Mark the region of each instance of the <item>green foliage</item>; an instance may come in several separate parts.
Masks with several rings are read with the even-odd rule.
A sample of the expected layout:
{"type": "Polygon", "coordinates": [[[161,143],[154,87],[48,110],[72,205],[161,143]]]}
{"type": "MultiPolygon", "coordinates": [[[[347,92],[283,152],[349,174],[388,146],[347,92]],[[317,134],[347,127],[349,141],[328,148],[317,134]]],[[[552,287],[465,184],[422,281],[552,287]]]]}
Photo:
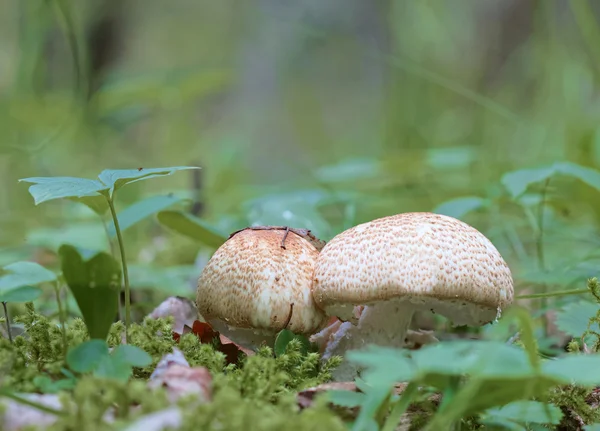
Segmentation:
{"type": "Polygon", "coordinates": [[[167,211],[160,211],[157,215],[157,219],[160,223],[176,232],[187,236],[209,247],[216,249],[225,242],[228,236],[225,232],[221,232],[201,219],[185,212],[169,210],[167,211]]]}
{"type": "Polygon", "coordinates": [[[57,276],[51,271],[36,263],[32,262],[23,261],[21,262],[17,262],[4,266],[0,272],[0,294],[9,294],[13,289],[22,288],[26,286],[35,286],[43,283],[55,281],[57,276]]]}
{"type": "MultiPolygon", "coordinates": [[[[170,195],[155,195],[134,203],[120,212],[118,214],[119,225],[122,232],[133,226],[144,219],[171,206],[175,205],[184,201],[184,199],[178,196],[170,195]]],[[[108,232],[109,238],[116,238],[116,231],[113,224],[107,228],[108,232]]]]}
{"type": "Polygon", "coordinates": [[[121,269],[117,261],[109,254],[102,252],[92,252],[85,250],[79,250],[69,245],[62,245],[59,250],[59,255],[61,259],[61,267],[63,276],[78,305],[91,338],[105,339],[118,311],[118,304],[121,269]]]}
{"type": "Polygon", "coordinates": [[[39,298],[43,291],[39,288],[34,286],[29,286],[21,286],[11,290],[6,293],[0,295],[0,302],[8,302],[12,303],[21,302],[31,302],[39,298]]]}
{"type": "Polygon", "coordinates": [[[307,354],[311,346],[309,340],[304,336],[299,335],[295,334],[290,330],[284,329],[277,334],[274,345],[274,352],[276,356],[280,356],[286,353],[288,345],[293,340],[297,340],[301,346],[301,350],[303,354],[307,354]]]}

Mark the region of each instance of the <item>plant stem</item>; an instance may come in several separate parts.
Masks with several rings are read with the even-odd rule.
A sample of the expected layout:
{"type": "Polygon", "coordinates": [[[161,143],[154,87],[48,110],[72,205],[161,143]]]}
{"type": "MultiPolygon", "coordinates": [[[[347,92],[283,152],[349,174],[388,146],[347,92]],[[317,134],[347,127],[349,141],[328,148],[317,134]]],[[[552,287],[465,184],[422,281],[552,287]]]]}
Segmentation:
{"type": "Polygon", "coordinates": [[[66,334],[66,330],[65,315],[63,310],[62,303],[60,296],[60,285],[57,281],[55,284],[55,290],[58,309],[59,319],[61,326],[61,330],[63,345],[63,354],[66,360],[68,345],[66,334]]]}
{"type": "Polygon", "coordinates": [[[2,302],[3,307],[6,321],[7,332],[9,340],[12,344],[13,340],[12,337],[11,328],[8,310],[7,308],[7,304],[6,302],[2,302]]]}
{"type": "Polygon", "coordinates": [[[401,417],[406,411],[414,397],[417,392],[418,386],[414,382],[410,382],[404,390],[399,400],[396,401],[393,407],[391,412],[387,418],[385,423],[381,430],[382,431],[394,431],[397,427],[401,417]]]}
{"type": "Polygon", "coordinates": [[[569,290],[552,292],[521,295],[514,297],[518,300],[523,299],[530,299],[548,297],[552,297],[572,295],[576,295],[589,293],[589,289],[575,289],[573,290],[569,290]]]}
{"type": "MultiPolygon", "coordinates": [[[[107,224],[103,221],[103,225],[106,236],[111,253],[114,258],[116,254],[114,247],[114,244],[110,236],[107,224]]],[[[120,292],[118,296],[117,294],[117,319],[120,320],[122,319],[122,308],[121,297],[120,292]]]]}
{"type": "Polygon", "coordinates": [[[131,320],[130,309],[130,289],[128,271],[126,260],[126,257],[123,239],[114,205],[113,197],[107,198],[117,237],[121,257],[124,285],[125,301],[125,340],[126,344],[129,344],[128,332],[131,320]]]}
{"type": "MultiPolygon", "coordinates": [[[[549,184],[551,178],[547,178],[544,184],[542,191],[538,214],[538,233],[536,241],[536,245],[539,271],[545,272],[546,270],[544,250],[544,213],[547,191],[549,184]]],[[[540,306],[544,311],[542,315],[543,329],[545,335],[547,336],[548,330],[548,321],[546,311],[548,302],[545,295],[540,298],[540,306]]],[[[543,293],[547,293],[547,286],[544,282],[541,287],[543,293]]]]}

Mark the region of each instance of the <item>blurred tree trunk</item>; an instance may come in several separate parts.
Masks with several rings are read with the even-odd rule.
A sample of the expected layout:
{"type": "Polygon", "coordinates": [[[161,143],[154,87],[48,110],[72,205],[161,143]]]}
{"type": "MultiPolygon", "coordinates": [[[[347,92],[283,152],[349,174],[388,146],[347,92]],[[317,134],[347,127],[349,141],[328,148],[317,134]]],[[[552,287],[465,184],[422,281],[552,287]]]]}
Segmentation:
{"type": "Polygon", "coordinates": [[[373,122],[381,117],[383,96],[382,91],[386,68],[382,58],[374,54],[387,52],[387,29],[385,13],[388,1],[334,0],[325,2],[318,0],[283,2],[279,0],[257,0],[248,11],[248,34],[239,51],[239,85],[231,96],[226,112],[228,129],[239,128],[246,147],[245,161],[262,181],[270,181],[305,174],[312,164],[311,157],[318,154],[320,160],[344,158],[344,154],[336,154],[334,137],[347,136],[365,129],[369,147],[365,154],[377,153],[376,141],[377,125],[373,122]],[[347,41],[351,41],[352,49],[345,50],[347,41]]]}

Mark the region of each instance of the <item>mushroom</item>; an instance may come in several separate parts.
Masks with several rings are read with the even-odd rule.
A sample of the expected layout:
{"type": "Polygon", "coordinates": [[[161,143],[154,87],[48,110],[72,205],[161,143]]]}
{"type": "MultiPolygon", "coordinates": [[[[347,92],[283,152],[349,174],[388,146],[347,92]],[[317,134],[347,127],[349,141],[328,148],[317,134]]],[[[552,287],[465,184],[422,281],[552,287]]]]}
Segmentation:
{"type": "Polygon", "coordinates": [[[204,268],[198,280],[196,303],[199,313],[216,329],[243,347],[254,349],[264,342],[271,346],[278,332],[286,328],[297,334],[312,334],[324,325],[326,316],[323,311],[316,307],[312,295],[312,277],[320,243],[306,230],[277,227],[262,226],[248,228],[235,232],[213,255],[204,268]]]}
{"type": "MultiPolygon", "coordinates": [[[[371,344],[393,347],[404,347],[406,335],[415,310],[430,311],[444,316],[457,325],[483,325],[498,318],[503,308],[512,302],[514,294],[512,276],[509,268],[496,248],[484,235],[462,221],[443,215],[413,212],[377,219],[346,230],[330,240],[320,253],[314,272],[313,294],[316,304],[328,314],[346,322],[340,327],[334,343],[328,347],[328,354],[343,356],[345,352],[371,344]],[[354,305],[366,305],[358,320],[354,315],[354,305]]],[[[334,372],[334,378],[343,380],[354,377],[357,370],[345,361],[334,372]]]]}

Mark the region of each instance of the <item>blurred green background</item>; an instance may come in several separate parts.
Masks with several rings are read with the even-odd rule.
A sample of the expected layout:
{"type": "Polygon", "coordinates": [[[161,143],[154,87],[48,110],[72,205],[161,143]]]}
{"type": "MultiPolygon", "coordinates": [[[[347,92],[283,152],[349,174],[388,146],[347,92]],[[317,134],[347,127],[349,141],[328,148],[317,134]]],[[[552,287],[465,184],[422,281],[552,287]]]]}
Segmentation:
{"type": "MultiPolygon", "coordinates": [[[[200,175],[183,172],[170,177],[139,183],[120,192],[117,206],[122,210],[142,198],[171,192],[193,200],[180,205],[223,234],[253,224],[281,224],[308,228],[325,240],[351,226],[382,216],[411,211],[437,211],[458,217],[480,229],[493,241],[513,269],[518,294],[585,287],[585,278],[597,275],[600,207],[598,187],[569,175],[555,175],[547,181],[533,181],[537,171],[517,171],[567,161],[595,169],[600,163],[600,101],[596,87],[600,62],[600,3],[583,0],[491,0],[415,1],[307,0],[292,2],[269,0],[223,1],[97,0],[3,0],[0,4],[0,264],[31,258],[52,267],[57,246],[64,242],[95,248],[108,248],[101,222],[81,205],[58,201],[36,207],[20,178],[35,176],[80,176],[94,178],[102,169],[200,165],[200,175]],[[506,184],[532,184],[521,194],[511,193],[506,184]]],[[[125,232],[134,288],[154,288],[161,295],[191,293],[199,268],[215,247],[164,227],[151,217],[125,232]]],[[[578,298],[556,298],[555,307],[578,298]]]]}

